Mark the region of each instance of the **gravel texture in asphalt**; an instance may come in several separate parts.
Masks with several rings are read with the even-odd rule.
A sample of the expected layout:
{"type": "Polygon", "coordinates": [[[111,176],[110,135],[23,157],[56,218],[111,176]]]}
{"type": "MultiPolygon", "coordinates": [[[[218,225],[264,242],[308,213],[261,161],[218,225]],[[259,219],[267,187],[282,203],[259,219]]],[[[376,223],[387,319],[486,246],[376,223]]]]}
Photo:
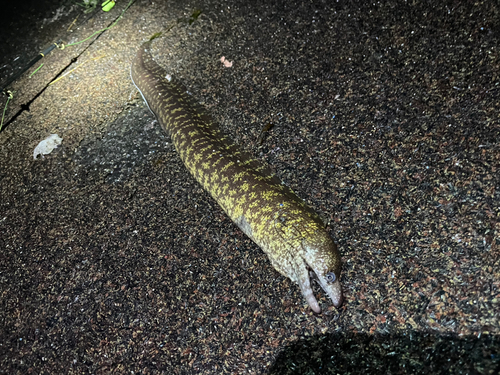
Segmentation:
{"type": "MultiPolygon", "coordinates": [[[[29,79],[37,64],[9,87],[13,92],[0,138],[0,374],[78,373],[251,374],[391,374],[414,373],[497,374],[500,370],[500,4],[495,1],[402,2],[292,1],[136,1],[128,8],[116,25],[80,44],[53,51],[41,60],[43,67],[29,79]],[[130,64],[139,46],[157,31],[163,34],[153,43],[155,60],[184,84],[192,95],[240,146],[269,164],[279,177],[323,217],[342,254],[345,303],[337,310],[314,283],[323,314],[313,314],[297,286],[274,270],[263,252],[230,221],[214,200],[188,174],[170,141],[129,79],[130,64]],[[52,153],[33,160],[34,147],[52,133],[64,140],[52,153]]],[[[80,16],[71,30],[67,31],[81,10],[71,2],[46,1],[42,7],[28,1],[6,9],[0,32],[2,81],[45,46],[60,37],[69,45],[113,24],[128,3],[120,1],[111,12],[80,16]]]]}

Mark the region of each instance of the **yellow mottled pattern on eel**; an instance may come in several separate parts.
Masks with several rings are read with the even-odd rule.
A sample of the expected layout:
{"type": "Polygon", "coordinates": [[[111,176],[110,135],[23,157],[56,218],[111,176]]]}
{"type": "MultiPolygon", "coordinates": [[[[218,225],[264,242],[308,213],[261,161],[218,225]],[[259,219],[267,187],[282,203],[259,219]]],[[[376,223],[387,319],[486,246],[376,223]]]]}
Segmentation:
{"type": "Polygon", "coordinates": [[[153,59],[150,52],[151,42],[146,42],[139,50],[131,68],[132,80],[141,93],[148,106],[171,137],[177,151],[188,170],[219,204],[227,214],[268,256],[275,269],[298,284],[311,309],[319,314],[321,310],[310,285],[310,270],[314,273],[322,287],[337,307],[342,304],[342,294],[339,280],[341,267],[340,254],[318,215],[275,176],[271,173],[265,164],[241,151],[227,138],[179,83],[167,78],[167,74],[153,59]]]}

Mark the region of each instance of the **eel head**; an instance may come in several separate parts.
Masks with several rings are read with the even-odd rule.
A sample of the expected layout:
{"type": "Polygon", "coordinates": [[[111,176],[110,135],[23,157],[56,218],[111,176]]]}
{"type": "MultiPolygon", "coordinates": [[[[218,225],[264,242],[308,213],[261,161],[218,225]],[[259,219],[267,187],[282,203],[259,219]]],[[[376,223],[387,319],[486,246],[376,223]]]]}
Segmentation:
{"type": "Polygon", "coordinates": [[[321,236],[313,241],[304,240],[302,243],[302,261],[298,268],[297,276],[296,280],[300,287],[303,295],[311,308],[316,313],[320,313],[321,309],[313,293],[310,280],[310,276],[309,269],[315,275],[322,288],[328,295],[336,307],[340,307],[343,300],[341,285],[340,286],[341,257],[336,245],[325,232],[325,236],[321,236]]]}

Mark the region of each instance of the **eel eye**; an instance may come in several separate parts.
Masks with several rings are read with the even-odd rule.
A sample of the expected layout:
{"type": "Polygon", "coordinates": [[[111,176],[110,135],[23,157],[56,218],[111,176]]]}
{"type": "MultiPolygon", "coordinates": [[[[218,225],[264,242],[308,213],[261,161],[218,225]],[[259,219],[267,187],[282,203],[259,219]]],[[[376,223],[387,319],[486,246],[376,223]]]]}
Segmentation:
{"type": "Polygon", "coordinates": [[[331,283],[335,282],[336,278],[336,276],[333,272],[329,272],[326,274],[326,278],[327,282],[331,283]]]}

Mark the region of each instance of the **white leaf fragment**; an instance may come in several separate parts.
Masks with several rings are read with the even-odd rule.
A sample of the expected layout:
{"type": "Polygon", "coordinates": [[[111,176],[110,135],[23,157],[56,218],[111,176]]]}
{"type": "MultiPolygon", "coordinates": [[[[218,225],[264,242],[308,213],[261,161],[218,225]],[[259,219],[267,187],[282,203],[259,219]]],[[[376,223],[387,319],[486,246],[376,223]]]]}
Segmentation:
{"type": "Polygon", "coordinates": [[[33,155],[34,159],[36,160],[38,155],[46,155],[51,153],[56,147],[62,143],[62,138],[61,138],[56,134],[51,134],[50,136],[43,140],[35,147],[33,155]]]}

